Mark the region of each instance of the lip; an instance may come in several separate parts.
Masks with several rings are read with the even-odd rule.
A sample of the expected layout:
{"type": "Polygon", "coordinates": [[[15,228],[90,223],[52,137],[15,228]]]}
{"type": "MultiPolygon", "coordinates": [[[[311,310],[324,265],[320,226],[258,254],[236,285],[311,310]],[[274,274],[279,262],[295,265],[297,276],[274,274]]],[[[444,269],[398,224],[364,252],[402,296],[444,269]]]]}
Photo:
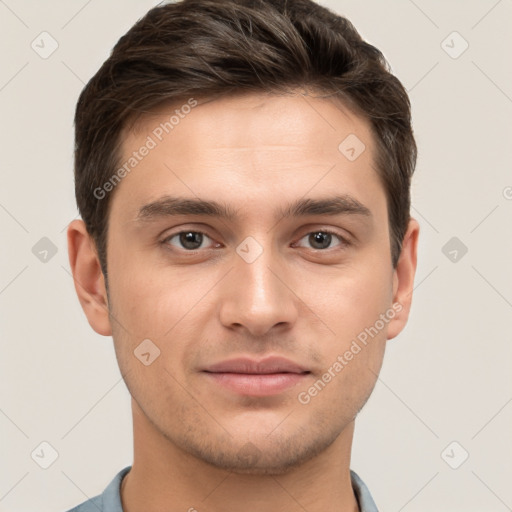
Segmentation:
{"type": "Polygon", "coordinates": [[[260,360],[248,358],[239,358],[223,361],[209,366],[203,370],[206,376],[218,385],[240,394],[252,396],[270,396],[280,393],[304,380],[310,371],[298,364],[288,359],[281,357],[268,357],[260,360]]]}
{"type": "Polygon", "coordinates": [[[206,367],[204,371],[212,373],[227,373],[250,374],[263,374],[286,373],[293,373],[298,374],[308,372],[308,370],[300,365],[288,359],[282,357],[273,356],[258,360],[244,357],[236,358],[220,362],[206,367]]]}

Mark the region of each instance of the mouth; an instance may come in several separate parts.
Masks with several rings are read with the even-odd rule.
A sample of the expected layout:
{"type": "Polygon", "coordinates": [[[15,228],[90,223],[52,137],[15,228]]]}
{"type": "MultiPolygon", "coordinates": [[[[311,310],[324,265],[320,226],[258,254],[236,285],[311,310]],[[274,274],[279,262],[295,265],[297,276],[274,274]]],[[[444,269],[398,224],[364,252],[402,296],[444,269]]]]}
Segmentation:
{"type": "Polygon", "coordinates": [[[249,396],[269,396],[281,393],[303,381],[311,372],[293,361],[280,357],[270,357],[260,360],[248,358],[238,358],[220,362],[209,366],[202,371],[213,383],[238,394],[249,396]]]}

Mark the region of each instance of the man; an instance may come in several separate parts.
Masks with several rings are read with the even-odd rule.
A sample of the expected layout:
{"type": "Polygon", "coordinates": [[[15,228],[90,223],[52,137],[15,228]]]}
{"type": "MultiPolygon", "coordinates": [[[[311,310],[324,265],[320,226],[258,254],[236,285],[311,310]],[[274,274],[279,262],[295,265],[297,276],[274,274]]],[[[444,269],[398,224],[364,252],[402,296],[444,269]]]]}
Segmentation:
{"type": "Polygon", "coordinates": [[[410,216],[410,182],[417,156],[407,95],[378,50],[362,40],[350,22],[308,0],[186,0],[152,9],[117,43],[112,54],[83,90],[77,106],[75,168],[77,202],[83,220],[72,221],[68,230],[69,257],[78,296],[91,327],[100,334],[113,337],[117,360],[133,401],[134,463],[120,472],[102,494],[77,507],[73,511],[274,511],[372,512],[378,509],[361,478],[349,468],[355,418],[370,396],[381,368],[386,342],[398,335],[407,322],[413,286],[419,226],[410,216]]]}

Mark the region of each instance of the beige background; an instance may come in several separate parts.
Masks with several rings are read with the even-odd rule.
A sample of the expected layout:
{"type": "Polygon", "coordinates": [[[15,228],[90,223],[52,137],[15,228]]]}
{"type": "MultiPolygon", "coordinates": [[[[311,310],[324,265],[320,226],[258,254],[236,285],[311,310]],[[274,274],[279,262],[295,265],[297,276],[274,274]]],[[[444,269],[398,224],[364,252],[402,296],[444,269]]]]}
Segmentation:
{"type": "MultiPolygon", "coordinates": [[[[512,58],[512,0],[407,0],[385,1],[332,0],[323,2],[350,18],[365,38],[381,49],[410,93],[420,155],[413,188],[413,214],[421,224],[420,258],[412,314],[407,330],[389,344],[382,373],[372,397],[358,418],[351,466],[365,480],[381,511],[476,511],[497,512],[512,510],[512,336],[510,326],[512,307],[512,58]],[[459,465],[467,450],[469,457],[457,470],[449,467],[459,465]]],[[[0,254],[1,375],[0,398],[0,511],[63,511],[101,492],[119,470],[132,462],[132,438],[129,396],[118,371],[111,339],[98,336],[89,326],[77,300],[70,277],[65,234],[66,225],[77,215],[73,192],[72,161],[73,136],[72,117],[78,94],[106,57],[114,43],[157,0],[47,0],[0,0],[0,35],[2,46],[0,73],[1,145],[0,227],[3,239],[0,254]],[[49,469],[42,469],[30,456],[46,440],[59,454],[49,469]],[[58,251],[44,263],[32,252],[50,242],[38,242],[46,236],[58,251]],[[57,50],[45,60],[31,48],[32,40],[49,51],[52,43],[45,31],[59,44],[57,50]]]]}

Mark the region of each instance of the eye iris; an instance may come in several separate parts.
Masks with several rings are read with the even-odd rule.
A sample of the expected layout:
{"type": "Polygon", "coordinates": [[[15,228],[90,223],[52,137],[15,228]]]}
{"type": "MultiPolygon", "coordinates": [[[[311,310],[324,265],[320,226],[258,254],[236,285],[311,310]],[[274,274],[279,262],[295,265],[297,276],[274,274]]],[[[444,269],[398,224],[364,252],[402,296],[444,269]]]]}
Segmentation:
{"type": "Polygon", "coordinates": [[[318,233],[314,233],[310,234],[309,239],[310,242],[314,248],[321,249],[328,247],[330,244],[332,239],[332,235],[328,233],[320,232],[316,232],[318,233]],[[319,243],[321,247],[316,247],[315,244],[316,244],[319,243]]]}
{"type": "Polygon", "coordinates": [[[200,247],[202,243],[203,237],[202,233],[190,232],[185,232],[180,234],[180,242],[185,248],[190,249],[196,249],[200,247]]]}

